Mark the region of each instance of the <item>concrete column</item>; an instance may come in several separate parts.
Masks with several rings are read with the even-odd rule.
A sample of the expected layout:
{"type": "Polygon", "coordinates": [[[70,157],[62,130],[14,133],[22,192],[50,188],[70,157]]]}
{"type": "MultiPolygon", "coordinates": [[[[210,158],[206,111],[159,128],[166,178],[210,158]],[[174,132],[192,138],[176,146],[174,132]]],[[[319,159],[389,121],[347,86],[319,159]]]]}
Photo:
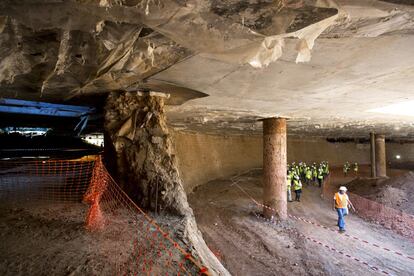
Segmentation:
{"type": "Polygon", "coordinates": [[[385,140],[385,136],[383,135],[378,135],[378,133],[375,137],[375,146],[376,150],[375,154],[376,166],[376,173],[377,177],[386,177],[386,155],[385,140]]]}
{"type": "Polygon", "coordinates": [[[282,220],[287,218],[287,190],[286,186],[287,172],[287,158],[286,125],[286,119],[282,118],[269,118],[263,120],[263,187],[263,204],[273,209],[264,208],[263,213],[265,217],[270,219],[272,216],[276,216],[282,220]]]}
{"type": "Polygon", "coordinates": [[[374,178],[377,176],[376,171],[376,165],[375,142],[375,133],[371,132],[370,135],[370,146],[371,152],[370,150],[371,166],[371,177],[374,178]]]}

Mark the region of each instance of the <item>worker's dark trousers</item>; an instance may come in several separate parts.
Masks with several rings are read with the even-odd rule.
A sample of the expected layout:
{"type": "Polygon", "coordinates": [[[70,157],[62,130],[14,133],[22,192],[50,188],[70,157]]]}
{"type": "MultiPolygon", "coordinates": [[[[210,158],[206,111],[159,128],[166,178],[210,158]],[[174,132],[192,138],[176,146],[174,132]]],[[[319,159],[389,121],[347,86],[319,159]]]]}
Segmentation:
{"type": "Polygon", "coordinates": [[[321,188],[323,179],[318,178],[318,182],[319,188],[321,188]]]}
{"type": "Polygon", "coordinates": [[[296,201],[300,201],[301,193],[302,193],[302,189],[297,189],[299,190],[295,190],[295,199],[296,201]]]}

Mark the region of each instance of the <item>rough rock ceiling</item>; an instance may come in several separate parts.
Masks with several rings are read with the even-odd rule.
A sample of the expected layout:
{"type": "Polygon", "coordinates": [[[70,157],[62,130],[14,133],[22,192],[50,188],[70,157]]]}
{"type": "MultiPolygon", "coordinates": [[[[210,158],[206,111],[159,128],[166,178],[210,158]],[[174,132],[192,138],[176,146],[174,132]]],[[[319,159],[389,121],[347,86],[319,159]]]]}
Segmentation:
{"type": "Polygon", "coordinates": [[[172,126],[193,130],[217,132],[259,132],[261,127],[256,119],[269,116],[285,116],[290,118],[289,131],[294,135],[341,136],[365,136],[371,129],[397,137],[413,136],[414,132],[411,118],[377,114],[365,111],[414,98],[414,1],[392,0],[386,1],[274,0],[39,0],[5,1],[0,2],[0,96],[59,102],[70,100],[84,101],[97,98],[110,91],[128,91],[148,88],[145,82],[165,82],[207,93],[211,96],[168,108],[172,126]]]}

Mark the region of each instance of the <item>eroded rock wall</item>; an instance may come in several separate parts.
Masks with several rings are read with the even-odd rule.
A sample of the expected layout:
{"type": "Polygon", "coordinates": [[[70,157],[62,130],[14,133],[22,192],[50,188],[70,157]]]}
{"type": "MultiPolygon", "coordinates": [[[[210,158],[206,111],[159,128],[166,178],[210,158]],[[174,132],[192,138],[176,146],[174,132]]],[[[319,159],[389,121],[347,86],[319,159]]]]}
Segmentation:
{"type": "Polygon", "coordinates": [[[187,214],[189,208],[171,150],[172,146],[168,131],[164,110],[164,98],[160,96],[154,96],[137,92],[131,93],[112,93],[108,98],[106,107],[105,128],[109,132],[117,154],[119,175],[121,184],[128,194],[144,208],[154,210],[157,204],[159,209],[167,209],[181,215],[187,214]]]}

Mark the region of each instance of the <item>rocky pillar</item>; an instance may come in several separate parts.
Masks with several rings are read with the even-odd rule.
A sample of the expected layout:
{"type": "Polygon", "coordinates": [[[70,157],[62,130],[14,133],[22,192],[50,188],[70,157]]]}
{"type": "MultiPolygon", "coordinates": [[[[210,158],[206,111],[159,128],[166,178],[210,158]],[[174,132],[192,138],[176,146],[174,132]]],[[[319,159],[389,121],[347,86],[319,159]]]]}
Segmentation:
{"type": "Polygon", "coordinates": [[[375,138],[375,143],[376,153],[375,151],[376,175],[378,177],[386,177],[386,155],[385,140],[385,136],[383,135],[376,135],[375,138]]]}
{"type": "Polygon", "coordinates": [[[286,119],[282,118],[268,118],[263,120],[263,187],[263,204],[271,209],[264,207],[263,213],[265,217],[270,219],[272,216],[276,216],[282,220],[287,218],[287,190],[286,185],[287,173],[287,153],[286,130],[286,119]]]}
{"type": "Polygon", "coordinates": [[[375,142],[375,133],[371,132],[370,135],[370,149],[371,169],[371,177],[374,178],[375,178],[377,174],[376,173],[376,165],[375,142]]]}
{"type": "Polygon", "coordinates": [[[177,214],[182,219],[175,225],[182,228],[176,237],[183,239],[183,243],[194,249],[194,253],[199,256],[202,263],[209,268],[208,275],[222,275],[226,276],[230,274],[206,245],[198,229],[192,210],[188,204],[186,195],[177,168],[173,152],[172,143],[168,130],[164,106],[164,99],[168,96],[164,94],[152,92],[137,92],[117,93],[113,92],[108,96],[105,108],[105,128],[108,134],[108,143],[112,143],[115,149],[117,164],[117,171],[122,187],[135,202],[146,209],[177,214]]]}
{"type": "MultiPolygon", "coordinates": [[[[165,94],[155,93],[129,92],[127,93],[111,93],[107,99],[105,119],[105,128],[115,149],[117,162],[117,171],[121,186],[133,200],[146,209],[158,211],[166,210],[181,215],[193,213],[188,205],[187,200],[172,152],[172,142],[168,130],[164,108],[164,102],[165,94]]],[[[106,143],[105,147],[110,146],[106,143]]]]}

